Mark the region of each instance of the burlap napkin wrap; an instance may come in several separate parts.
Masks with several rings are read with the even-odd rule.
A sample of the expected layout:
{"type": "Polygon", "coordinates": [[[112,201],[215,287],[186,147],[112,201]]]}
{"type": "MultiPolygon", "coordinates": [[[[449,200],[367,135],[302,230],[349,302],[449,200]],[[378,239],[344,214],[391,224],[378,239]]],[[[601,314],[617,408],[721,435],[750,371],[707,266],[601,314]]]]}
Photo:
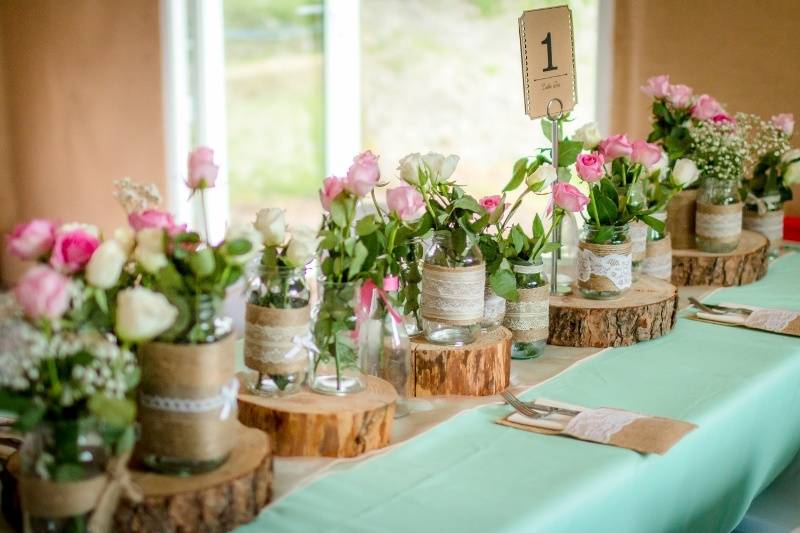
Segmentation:
{"type": "Polygon", "coordinates": [[[642,274],[654,277],[668,281],[671,280],[672,264],[672,252],[671,237],[668,233],[664,238],[655,241],[649,240],[647,242],[645,259],[642,265],[642,274]]]}
{"type": "Polygon", "coordinates": [[[561,435],[585,441],[629,449],[642,453],[664,454],[687,434],[697,428],[695,424],[666,418],[643,415],[629,411],[610,408],[586,409],[570,419],[562,430],[541,428],[508,420],[514,413],[499,421],[500,424],[532,432],[550,435],[561,435]]]}
{"type": "Polygon", "coordinates": [[[224,391],[235,379],[235,336],[231,334],[215,343],[193,345],[189,344],[147,343],[140,347],[138,357],[142,373],[140,385],[139,412],[141,435],[137,448],[137,453],[184,460],[205,461],[220,459],[229,453],[234,443],[233,432],[236,425],[235,396],[233,400],[233,412],[225,413],[225,407],[220,407],[218,400],[224,391]],[[155,408],[144,403],[144,396],[164,400],[175,407],[155,408]],[[182,409],[181,404],[197,404],[209,403],[209,409],[182,409]]]}
{"type": "Polygon", "coordinates": [[[762,214],[747,210],[744,215],[743,224],[744,228],[760,233],[768,238],[770,250],[778,247],[783,237],[784,218],[784,214],[783,210],[773,211],[762,214]]]}
{"type": "Polygon", "coordinates": [[[541,287],[529,289],[518,289],[519,300],[515,302],[508,301],[506,305],[506,313],[503,324],[507,328],[512,332],[512,342],[534,342],[548,338],[549,330],[549,296],[550,286],[548,284],[541,287]]]}
{"type": "Polygon", "coordinates": [[[467,325],[476,324],[482,319],[484,308],[485,264],[475,266],[463,267],[447,267],[430,264],[426,262],[423,266],[421,289],[421,316],[426,319],[450,325],[467,325]]]}
{"type": "Polygon", "coordinates": [[[648,225],[643,222],[636,220],[630,224],[630,237],[632,261],[637,262],[645,260],[646,254],[648,225]]]}
{"type": "Polygon", "coordinates": [[[307,348],[299,347],[291,357],[286,357],[295,347],[293,339],[306,337],[309,333],[310,307],[281,309],[271,308],[248,304],[246,310],[244,353],[245,366],[264,374],[284,374],[305,371],[309,365],[309,356],[307,348]]]}
{"type": "Polygon", "coordinates": [[[733,245],[738,244],[741,235],[742,223],[742,202],[728,205],[718,205],[701,202],[696,202],[696,211],[695,232],[697,237],[719,245],[733,245]]]}
{"type": "MultiPolygon", "coordinates": [[[[795,336],[800,336],[800,312],[783,309],[764,308],[752,306],[743,306],[752,310],[752,314],[744,315],[733,313],[726,315],[719,315],[698,311],[694,317],[698,320],[733,326],[740,326],[769,332],[795,336]]],[[[721,304],[727,306],[744,307],[737,304],[721,304]]]]}
{"type": "Polygon", "coordinates": [[[138,503],[142,497],[141,491],[131,480],[127,465],[130,453],[110,460],[105,473],[82,481],[62,482],[47,480],[21,475],[19,487],[22,506],[30,517],[53,518],[63,518],[81,515],[92,512],[88,527],[90,533],[110,533],[119,499],[123,496],[138,503]]]}
{"type": "Polygon", "coordinates": [[[695,248],[695,221],[697,190],[685,190],[677,193],[667,204],[667,231],[672,235],[672,245],[673,249],[690,249],[695,248]]]}
{"type": "Polygon", "coordinates": [[[629,288],[631,284],[631,243],[627,242],[620,244],[597,244],[579,241],[578,282],[578,287],[598,291],[617,291],[629,288]],[[595,259],[599,259],[603,264],[599,269],[595,259]],[[586,253],[589,258],[581,257],[586,253]]]}

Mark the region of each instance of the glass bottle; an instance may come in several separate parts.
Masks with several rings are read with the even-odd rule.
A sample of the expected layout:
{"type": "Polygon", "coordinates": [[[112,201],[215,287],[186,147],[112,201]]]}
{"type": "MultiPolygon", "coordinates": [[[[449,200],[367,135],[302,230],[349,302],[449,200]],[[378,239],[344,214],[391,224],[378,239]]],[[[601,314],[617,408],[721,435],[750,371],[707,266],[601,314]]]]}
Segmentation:
{"type": "MultiPolygon", "coordinates": [[[[199,292],[194,295],[191,309],[193,324],[187,335],[186,341],[195,344],[200,344],[217,342],[232,331],[232,322],[230,318],[221,316],[222,299],[215,295],[205,292],[199,292]]],[[[184,339],[178,339],[179,343],[184,339]]]]}
{"type": "Polygon", "coordinates": [[[578,275],[578,287],[583,297],[591,299],[612,299],[621,297],[631,287],[632,277],[632,263],[629,230],[628,224],[616,226],[600,226],[587,222],[583,227],[579,244],[578,275]]]}
{"type": "Polygon", "coordinates": [[[319,352],[314,358],[309,377],[309,385],[312,390],[323,394],[340,395],[352,394],[364,390],[366,384],[359,359],[358,340],[355,336],[356,326],[356,317],[355,312],[360,282],[334,282],[321,279],[318,284],[319,298],[312,315],[314,341],[319,352]]]}
{"type": "Polygon", "coordinates": [[[309,335],[310,313],[309,309],[310,293],[305,267],[271,267],[261,266],[257,277],[251,285],[249,305],[272,310],[263,314],[258,308],[248,313],[245,334],[245,364],[257,371],[257,377],[251,385],[251,392],[266,396],[281,396],[300,391],[308,370],[309,358],[308,350],[293,344],[295,338],[305,338],[309,335]],[[258,352],[251,355],[251,350],[258,352]]]}
{"type": "Polygon", "coordinates": [[[491,331],[500,326],[503,322],[506,311],[506,303],[505,299],[496,294],[490,285],[488,277],[485,282],[484,297],[484,311],[480,326],[482,331],[486,332],[491,331]]]}
{"type": "MultiPolygon", "coordinates": [[[[631,244],[632,266],[632,278],[635,282],[640,275],[642,266],[646,255],[646,246],[648,227],[644,222],[638,220],[634,220],[629,223],[629,228],[631,244]]],[[[640,181],[636,181],[623,188],[622,192],[626,198],[626,205],[637,210],[645,210],[647,203],[647,199],[644,187],[644,183],[640,181]]]]}
{"type": "Polygon", "coordinates": [[[721,179],[712,177],[704,177],[697,199],[695,227],[695,235],[696,245],[699,250],[710,253],[727,253],[736,249],[741,235],[742,221],[742,208],[738,191],[738,180],[721,179]]]}
{"type": "Polygon", "coordinates": [[[398,294],[398,298],[404,318],[406,329],[409,336],[417,335],[422,332],[422,325],[420,313],[420,288],[422,267],[424,255],[424,245],[422,239],[414,238],[409,243],[408,255],[400,259],[401,270],[400,275],[400,290],[398,294]]]}
{"type": "Polygon", "coordinates": [[[518,261],[513,264],[513,269],[516,281],[516,287],[520,296],[519,302],[508,302],[506,316],[504,323],[512,332],[512,348],[511,355],[513,359],[533,359],[539,357],[544,351],[547,342],[549,318],[549,290],[531,291],[533,289],[548,287],[547,278],[544,272],[544,265],[540,257],[533,261],[518,261]]]}
{"type": "Polygon", "coordinates": [[[448,231],[439,231],[434,234],[431,245],[425,256],[422,279],[422,318],[424,334],[429,342],[436,344],[459,346],[473,342],[478,334],[483,313],[485,278],[485,265],[479,248],[475,242],[457,242],[448,231]]]}
{"type": "MultiPolygon", "coordinates": [[[[44,421],[26,433],[20,451],[20,467],[24,477],[55,482],[75,482],[89,479],[104,473],[111,454],[102,437],[101,427],[93,417],[73,420],[44,421]]],[[[87,531],[91,510],[74,516],[62,517],[53,517],[43,516],[35,509],[24,509],[32,532],[58,532],[83,533],[87,531]]]]}

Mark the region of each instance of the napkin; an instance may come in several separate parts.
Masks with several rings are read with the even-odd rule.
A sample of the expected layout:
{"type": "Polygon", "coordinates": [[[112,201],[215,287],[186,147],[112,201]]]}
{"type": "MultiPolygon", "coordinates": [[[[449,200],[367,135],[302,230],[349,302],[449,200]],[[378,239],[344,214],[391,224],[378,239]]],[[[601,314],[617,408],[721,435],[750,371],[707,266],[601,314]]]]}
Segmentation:
{"type": "Polygon", "coordinates": [[[642,453],[664,454],[688,433],[696,428],[696,425],[682,421],[646,415],[625,410],[603,407],[594,409],[541,398],[536,400],[537,405],[559,407],[579,411],[578,415],[572,417],[558,414],[552,414],[539,418],[529,418],[515,411],[509,415],[499,420],[499,424],[543,434],[565,436],[586,441],[629,449],[642,453]]]}
{"type": "Polygon", "coordinates": [[[796,336],[800,336],[800,312],[782,309],[766,308],[725,302],[718,305],[725,307],[735,307],[751,309],[753,312],[749,315],[733,313],[724,315],[709,313],[698,310],[695,317],[701,320],[750,328],[771,332],[796,336]]]}

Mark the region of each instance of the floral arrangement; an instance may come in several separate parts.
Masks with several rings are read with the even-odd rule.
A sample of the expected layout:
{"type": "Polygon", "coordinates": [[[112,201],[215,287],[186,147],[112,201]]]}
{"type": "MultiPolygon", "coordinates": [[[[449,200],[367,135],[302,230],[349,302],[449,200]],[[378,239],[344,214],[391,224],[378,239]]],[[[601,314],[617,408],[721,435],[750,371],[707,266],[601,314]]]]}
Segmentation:
{"type": "Polygon", "coordinates": [[[747,193],[752,194],[748,198],[748,203],[757,203],[756,200],[768,194],[778,194],[781,202],[792,199],[791,186],[800,182],[800,150],[792,149],[789,142],[794,130],[794,116],[786,113],[773,116],[768,122],[755,115],[740,113],[736,117],[741,136],[747,141],[748,153],[745,163],[745,174],[746,180],[744,184],[747,193]]]}
{"type": "Polygon", "coordinates": [[[696,164],[701,177],[708,177],[726,180],[737,180],[741,179],[747,154],[747,147],[745,142],[733,121],[724,120],[722,121],[702,121],[695,124],[690,128],[690,157],[696,164]]]}

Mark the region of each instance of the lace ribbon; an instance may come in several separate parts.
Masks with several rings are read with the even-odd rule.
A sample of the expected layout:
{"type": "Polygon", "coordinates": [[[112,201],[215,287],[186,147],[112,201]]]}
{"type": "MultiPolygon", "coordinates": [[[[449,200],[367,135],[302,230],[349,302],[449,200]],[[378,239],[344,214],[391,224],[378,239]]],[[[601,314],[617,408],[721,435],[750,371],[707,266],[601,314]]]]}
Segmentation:
{"type": "Polygon", "coordinates": [[[741,233],[742,223],[742,211],[741,204],[723,205],[715,205],[700,203],[698,201],[695,223],[695,233],[699,236],[706,238],[726,238],[735,237],[741,233]]]}
{"type": "Polygon", "coordinates": [[[792,311],[776,309],[757,309],[748,316],[744,324],[748,327],[776,332],[784,332],[791,333],[787,329],[791,323],[800,317],[800,313],[792,311]]]}
{"type": "Polygon", "coordinates": [[[507,328],[512,331],[513,340],[524,342],[532,342],[548,338],[549,318],[549,285],[530,289],[517,289],[520,297],[518,302],[507,302],[506,313],[503,324],[507,328]]]}
{"type": "Polygon", "coordinates": [[[604,443],[609,443],[612,437],[626,426],[638,419],[647,418],[643,415],[615,409],[603,408],[586,410],[573,417],[566,426],[563,433],[579,438],[604,443]]]}
{"type": "Polygon", "coordinates": [[[219,395],[213,397],[192,399],[182,398],[165,397],[140,393],[140,401],[142,406],[151,409],[165,411],[185,413],[202,413],[220,409],[219,419],[224,420],[228,419],[236,406],[239,386],[239,381],[235,378],[221,388],[219,395]]]}
{"type": "Polygon", "coordinates": [[[424,263],[423,268],[421,287],[421,313],[423,318],[453,325],[466,325],[478,323],[483,316],[485,279],[485,268],[483,264],[471,267],[445,267],[424,263]]]}
{"type": "Polygon", "coordinates": [[[783,238],[784,214],[782,210],[777,211],[766,212],[762,215],[756,216],[748,215],[744,217],[743,224],[746,229],[755,231],[767,237],[772,246],[783,238]]]}
{"type": "Polygon", "coordinates": [[[582,282],[588,282],[592,275],[608,278],[616,288],[622,290],[630,287],[632,283],[632,258],[630,254],[623,254],[613,253],[606,255],[597,255],[587,248],[579,247],[578,256],[578,279],[582,282]]]}

